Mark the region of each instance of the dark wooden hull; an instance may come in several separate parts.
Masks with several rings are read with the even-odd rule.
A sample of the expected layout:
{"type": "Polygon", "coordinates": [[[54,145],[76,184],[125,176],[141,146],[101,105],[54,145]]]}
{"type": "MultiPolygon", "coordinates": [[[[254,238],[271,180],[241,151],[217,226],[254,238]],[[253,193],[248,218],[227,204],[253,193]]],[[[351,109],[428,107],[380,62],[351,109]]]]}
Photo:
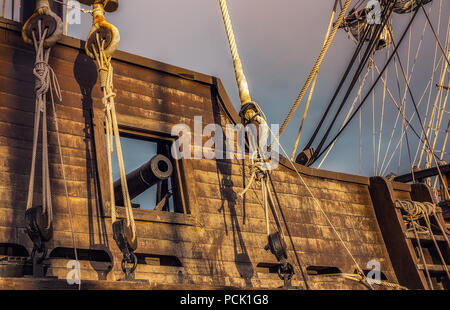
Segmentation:
{"type": "MultiPolygon", "coordinates": [[[[57,103],[57,110],[77,247],[83,251],[100,250],[112,255],[111,265],[88,260],[81,260],[82,287],[106,289],[165,288],[277,288],[283,284],[276,273],[270,272],[269,267],[277,264],[275,257],[263,248],[267,243],[264,211],[257,193],[251,189],[243,200],[237,195],[248,181],[249,173],[248,164],[238,160],[181,160],[183,184],[188,214],[136,210],[138,245],[137,253],[159,257],[159,261],[137,265],[136,278],[149,280],[150,284],[117,282],[123,275],[120,265],[122,257],[112,237],[110,212],[106,179],[107,174],[104,148],[103,107],[95,64],[83,53],[81,41],[66,37],[52,51],[50,63],[57,75],[62,89],[63,103],[57,103]],[[161,257],[177,258],[179,265],[163,264],[161,257]]],[[[169,135],[173,125],[183,123],[193,126],[193,116],[202,115],[204,124],[239,122],[238,117],[219,79],[121,52],[117,52],[113,61],[118,118],[121,127],[169,135]]],[[[32,72],[34,53],[21,39],[17,25],[2,19],[0,28],[0,242],[22,246],[30,253],[32,244],[24,232],[24,214],[31,159],[34,107],[34,82],[32,72]]],[[[368,178],[307,168],[297,165],[298,169],[360,266],[364,269],[370,260],[378,260],[388,281],[398,283],[379,225],[370,196],[368,178]]],[[[304,289],[304,284],[293,249],[293,245],[303,267],[314,266],[336,267],[344,273],[354,273],[355,265],[322,213],[314,204],[312,198],[287,161],[282,160],[280,167],[271,174],[293,243],[288,243],[289,257],[296,270],[292,285],[304,289]]],[[[52,190],[55,214],[53,239],[49,244],[49,253],[59,248],[73,248],[53,118],[49,116],[49,133],[52,190]]],[[[65,282],[69,258],[59,257],[49,259],[51,266],[46,274],[61,280],[0,279],[0,288],[35,289],[74,288],[65,282]]],[[[312,289],[366,289],[362,284],[343,279],[308,275],[312,289]]],[[[399,197],[410,198],[411,186],[393,182],[393,189],[399,197]]],[[[36,200],[40,197],[38,184],[35,195],[36,200]]]]}

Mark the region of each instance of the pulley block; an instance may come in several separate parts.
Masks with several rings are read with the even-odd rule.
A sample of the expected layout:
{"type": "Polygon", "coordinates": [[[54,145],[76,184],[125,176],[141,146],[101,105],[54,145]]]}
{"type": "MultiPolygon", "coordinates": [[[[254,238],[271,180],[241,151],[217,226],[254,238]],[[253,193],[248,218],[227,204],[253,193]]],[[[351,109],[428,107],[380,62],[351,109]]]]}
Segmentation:
{"type": "Polygon", "coordinates": [[[113,223],[113,237],[117,245],[121,251],[123,255],[122,264],[122,269],[125,275],[125,281],[134,281],[134,272],[137,266],[138,261],[136,256],[134,253],[137,247],[137,238],[133,238],[131,229],[126,225],[126,221],[124,219],[120,219],[113,223]],[[126,265],[132,265],[130,267],[126,265]]]}
{"type": "Polygon", "coordinates": [[[30,238],[37,247],[37,248],[41,248],[41,244],[48,241],[52,238],[53,232],[53,226],[51,221],[49,222],[48,216],[47,212],[44,212],[42,206],[35,206],[25,211],[26,231],[30,238]]]}
{"type": "Polygon", "coordinates": [[[270,250],[272,254],[276,257],[278,261],[282,262],[286,261],[287,257],[287,254],[286,245],[279,231],[275,233],[271,234],[268,237],[268,244],[265,248],[266,250],[270,250]]]}
{"type": "Polygon", "coordinates": [[[62,38],[63,32],[63,24],[61,18],[56,14],[50,10],[48,10],[48,13],[39,13],[36,9],[36,12],[27,20],[22,29],[22,37],[24,41],[28,44],[33,45],[33,33],[38,41],[40,37],[39,31],[40,29],[43,36],[45,30],[47,30],[45,35],[44,42],[44,47],[48,48],[54,45],[58,41],[62,38]]]}
{"type": "Polygon", "coordinates": [[[305,166],[309,166],[312,162],[313,157],[315,152],[315,149],[314,148],[310,148],[301,152],[296,158],[295,162],[301,165],[305,166]]]}
{"type": "Polygon", "coordinates": [[[250,123],[258,116],[263,116],[262,110],[261,109],[256,103],[252,102],[248,102],[248,103],[243,104],[239,113],[239,115],[241,118],[242,123],[245,125],[250,123]],[[250,109],[251,110],[255,112],[253,116],[249,119],[247,115],[247,113],[250,109]]]}
{"type": "Polygon", "coordinates": [[[104,44],[103,48],[106,49],[110,46],[113,38],[113,32],[108,27],[104,26],[100,26],[100,27],[91,33],[88,38],[86,44],[86,46],[89,52],[93,55],[94,55],[94,49],[99,52],[100,48],[98,45],[98,41],[99,39],[100,43],[105,42],[102,44],[104,44]],[[96,39],[98,35],[98,40],[96,39]]]}
{"type": "Polygon", "coordinates": [[[126,224],[126,220],[121,219],[113,223],[113,237],[122,253],[127,254],[127,255],[132,252],[136,250],[137,246],[137,238],[133,239],[133,235],[130,227],[126,224]]]}
{"type": "Polygon", "coordinates": [[[52,239],[53,229],[52,222],[49,220],[47,212],[44,212],[42,206],[36,206],[26,210],[25,215],[26,227],[25,231],[33,242],[33,247],[31,255],[31,260],[33,267],[33,276],[39,278],[45,276],[45,270],[49,267],[43,264],[47,254],[46,242],[52,239]]]}

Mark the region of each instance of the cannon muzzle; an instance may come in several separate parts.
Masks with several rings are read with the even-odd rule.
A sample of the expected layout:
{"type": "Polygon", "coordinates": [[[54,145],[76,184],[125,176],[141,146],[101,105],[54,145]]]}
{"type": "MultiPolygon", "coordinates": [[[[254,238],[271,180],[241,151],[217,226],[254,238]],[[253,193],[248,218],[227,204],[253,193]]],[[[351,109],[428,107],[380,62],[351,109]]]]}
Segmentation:
{"type": "MultiPolygon", "coordinates": [[[[171,175],[173,171],[173,167],[171,161],[164,155],[159,154],[154,156],[151,160],[144,164],[127,175],[126,177],[130,199],[130,201],[154,185],[161,181],[168,179],[171,175]]],[[[114,186],[115,202],[119,207],[124,205],[121,182],[120,179],[114,182],[114,186]]]]}

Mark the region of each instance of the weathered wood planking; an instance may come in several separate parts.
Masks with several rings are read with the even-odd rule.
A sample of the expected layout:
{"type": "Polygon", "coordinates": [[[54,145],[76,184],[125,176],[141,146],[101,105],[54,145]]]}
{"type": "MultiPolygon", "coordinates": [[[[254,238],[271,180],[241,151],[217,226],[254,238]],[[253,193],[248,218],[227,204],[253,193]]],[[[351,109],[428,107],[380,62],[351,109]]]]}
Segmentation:
{"type": "MultiPolygon", "coordinates": [[[[183,221],[173,219],[148,211],[137,212],[138,254],[175,256],[182,262],[183,267],[138,265],[137,278],[148,278],[152,284],[149,288],[161,288],[168,284],[188,286],[221,288],[228,287],[276,288],[283,284],[275,274],[257,272],[258,263],[276,263],[274,256],[263,249],[266,244],[265,217],[259,196],[258,184],[242,199],[238,197],[250,176],[248,163],[237,160],[181,160],[183,188],[191,215],[183,221]],[[225,179],[227,186],[220,186],[225,179]]],[[[50,62],[59,78],[64,102],[56,102],[65,168],[77,247],[81,249],[90,249],[101,244],[109,249],[113,257],[113,269],[107,278],[113,281],[121,278],[120,262],[121,255],[112,238],[111,221],[108,215],[103,121],[101,96],[95,64],[79,49],[81,42],[70,38],[64,38],[62,43],[53,48],[50,62]]],[[[124,53],[119,51],[113,61],[118,120],[120,125],[167,135],[174,124],[185,123],[192,126],[194,116],[202,116],[203,125],[214,122],[224,125],[238,121],[238,117],[226,94],[220,81],[215,78],[124,53]]],[[[25,203],[30,169],[34,110],[33,51],[23,43],[18,32],[1,26],[0,22],[0,243],[7,242],[21,244],[31,251],[31,242],[23,232],[25,203]]],[[[363,269],[368,261],[376,259],[381,262],[383,271],[390,281],[397,282],[378,226],[368,190],[367,178],[310,169],[298,166],[299,171],[349,249],[363,269]]],[[[286,221],[281,223],[289,228],[296,251],[305,266],[336,266],[343,272],[354,272],[355,266],[326,219],[296,174],[286,163],[271,175],[286,221]]],[[[73,247],[53,117],[48,118],[53,202],[55,211],[54,238],[49,245],[51,250],[58,247],[73,247]]],[[[86,288],[134,288],[133,285],[116,285],[108,281],[96,282],[98,275],[89,262],[82,261],[82,273],[86,288]]],[[[364,289],[360,285],[344,280],[309,276],[314,289],[364,289]]],[[[50,273],[64,279],[67,272],[66,259],[53,259],[50,273]]],[[[289,256],[297,271],[293,284],[303,286],[292,245],[288,242],[289,256]]],[[[36,283],[16,280],[15,287],[32,288],[36,283]]],[[[44,283],[49,288],[68,288],[63,283],[44,283]]],[[[37,178],[35,200],[40,198],[40,179],[37,178]]],[[[401,195],[409,195],[408,191],[402,191],[401,195]]],[[[276,226],[272,219],[271,228],[276,226]]]]}

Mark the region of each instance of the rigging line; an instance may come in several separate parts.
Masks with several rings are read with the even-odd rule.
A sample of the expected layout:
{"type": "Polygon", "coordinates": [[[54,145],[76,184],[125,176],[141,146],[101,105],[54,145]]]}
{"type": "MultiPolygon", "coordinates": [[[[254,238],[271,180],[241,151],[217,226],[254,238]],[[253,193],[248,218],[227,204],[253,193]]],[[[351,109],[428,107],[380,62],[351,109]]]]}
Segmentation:
{"type": "MultiPolygon", "coordinates": [[[[439,88],[437,93],[435,99],[431,113],[428,123],[426,132],[423,133],[428,136],[430,129],[431,131],[432,123],[434,118],[437,105],[439,99],[439,95],[440,95],[442,90],[439,88]]],[[[420,167],[425,149],[427,143],[423,142],[423,145],[420,154],[417,166],[420,167]]],[[[444,63],[444,65],[440,81],[443,82],[445,78],[446,72],[447,67],[448,67],[447,63],[444,63]]],[[[449,50],[449,54],[450,56],[450,52],[449,50]]]]}
{"type": "MultiPolygon", "coordinates": [[[[400,107],[402,107],[398,110],[399,114],[398,115],[402,114],[402,119],[401,123],[400,130],[403,133],[402,128],[404,128],[404,118],[406,117],[405,112],[405,108],[406,92],[406,88],[403,98],[402,97],[401,92],[400,81],[398,72],[398,68],[396,58],[394,58],[394,62],[396,81],[400,103],[400,107]]],[[[397,173],[400,173],[401,161],[403,145],[403,138],[404,136],[402,133],[399,141],[400,145],[398,159],[397,173]]],[[[412,76],[409,77],[412,78],[412,76]]]]}
{"type": "MultiPolygon", "coordinates": [[[[439,166],[439,162],[437,160],[437,155],[435,154],[433,149],[430,143],[423,124],[422,119],[418,110],[418,108],[413,95],[403,66],[400,58],[397,52],[397,48],[396,46],[394,53],[397,56],[404,79],[415,110],[422,130],[425,134],[424,138],[427,144],[427,146],[429,150],[432,154],[433,159],[434,159],[439,176],[442,181],[444,181],[444,179],[441,170],[439,166]]],[[[392,44],[395,46],[394,38],[392,36],[392,32],[391,34],[392,40],[392,44]]],[[[449,195],[448,188],[444,188],[448,196],[449,195]]],[[[420,5],[422,6],[422,1],[420,5]]],[[[391,32],[390,30],[389,28],[389,32],[391,32]]]]}
{"type": "MultiPolygon", "coordinates": [[[[358,271],[363,278],[366,279],[366,277],[363,271],[348,247],[343,240],[341,236],[333,224],[323,208],[320,202],[316,197],[306,182],[301,175],[294,163],[290,160],[286,151],[279,141],[279,137],[274,133],[270,127],[269,128],[270,132],[275,139],[274,143],[278,145],[282,151],[284,155],[291,165],[301,181],[304,185],[315,203],[316,204],[337,237],[351,258],[355,265],[358,271]]],[[[368,282],[369,287],[373,290],[373,288],[368,282]]]]}
{"type": "MultiPolygon", "coordinates": [[[[64,182],[64,189],[66,200],[66,206],[68,211],[69,219],[69,223],[71,231],[72,243],[74,250],[74,257],[76,262],[79,263],[78,256],[76,241],[74,230],[73,218],[72,209],[69,196],[65,168],[62,151],[60,136],[60,132],[58,122],[58,118],[54,101],[54,97],[52,92],[50,89],[51,100],[54,118],[56,132],[57,134],[57,139],[60,161],[62,169],[62,175],[64,182]]],[[[54,82],[55,86],[55,92],[57,97],[60,102],[62,102],[62,97],[61,92],[58,81],[55,74],[54,75],[53,69],[51,69],[54,82]]],[[[79,279],[78,286],[78,290],[81,290],[81,271],[82,270],[78,269],[78,275],[79,279]]]]}
{"type": "MultiPolygon", "coordinates": [[[[271,181],[270,177],[270,172],[267,170],[265,174],[261,180],[263,200],[263,207],[265,211],[266,225],[267,235],[269,236],[270,232],[269,228],[268,207],[269,205],[270,207],[278,229],[284,240],[284,233],[277,213],[275,208],[275,204],[270,190],[267,181],[267,176],[271,181]]],[[[310,287],[308,277],[299,258],[298,254],[289,229],[286,219],[282,210],[281,205],[278,199],[274,185],[271,180],[273,191],[278,203],[278,207],[283,217],[284,224],[288,233],[294,253],[306,287],[309,291],[310,287]]],[[[264,160],[265,153],[261,149],[261,147],[258,143],[257,147],[264,160]]],[[[240,195],[242,197],[245,193],[250,187],[249,184],[240,195]]],[[[254,166],[255,162],[251,156],[252,166],[254,166]]],[[[269,129],[273,136],[276,137],[273,132],[269,129]]],[[[252,172],[252,176],[255,176],[255,172],[252,172]]],[[[250,184],[253,180],[252,177],[250,184]]],[[[255,192],[254,188],[251,189],[255,192]]],[[[258,197],[256,198],[260,201],[258,197]]]]}
{"type": "Polygon", "coordinates": [[[54,0],[52,1],[60,4],[64,6],[66,6],[66,8],[69,8],[76,9],[84,13],[88,14],[92,14],[94,10],[90,9],[86,9],[73,5],[69,5],[67,0],[65,4],[63,1],[58,0],[54,0]]]}
{"type": "Polygon", "coordinates": [[[387,12],[384,13],[382,23],[376,26],[371,38],[371,39],[363,56],[362,61],[356,72],[340,105],[336,113],[335,113],[332,121],[325,133],[316,150],[313,155],[312,160],[313,164],[317,159],[316,155],[320,152],[340,112],[345,104],[353,89],[357,82],[359,76],[364,68],[365,65],[371,56],[372,53],[375,49],[378,39],[387,23],[388,23],[389,18],[393,11],[392,9],[395,2],[390,2],[391,5],[386,7],[387,12]]]}
{"type": "MultiPolygon", "coordinates": [[[[424,26],[418,46],[416,52],[412,67],[411,72],[409,75],[409,80],[411,80],[416,67],[417,62],[418,58],[423,42],[424,37],[426,30],[428,24],[425,22],[424,26]]],[[[393,130],[384,156],[380,171],[381,172],[387,157],[393,138],[394,133],[397,126],[400,115],[400,111],[398,111],[393,130]]],[[[403,104],[406,99],[407,92],[406,91],[406,87],[402,98],[400,88],[398,75],[397,66],[396,62],[394,57],[394,62],[396,70],[397,87],[398,87],[399,94],[399,98],[403,104]]],[[[411,40],[411,28],[410,31],[410,39],[409,43],[411,40]]],[[[401,140],[399,141],[402,141],[403,137],[403,133],[401,136],[401,140]]],[[[424,94],[427,93],[425,89],[424,94]]],[[[426,88],[427,90],[428,88],[428,84],[426,88]]],[[[430,10],[431,12],[431,8],[430,6],[430,10]]],[[[409,59],[408,62],[409,64],[409,59]]]]}
{"type": "MultiPolygon", "coordinates": [[[[376,175],[376,165],[375,148],[376,150],[375,143],[376,145],[375,139],[376,141],[375,134],[376,136],[375,129],[375,91],[373,91],[372,94],[372,157],[373,163],[374,175],[376,175]]],[[[371,70],[372,84],[374,81],[374,71],[373,66],[371,70]]],[[[372,63],[373,61],[373,56],[371,59],[372,63]]]]}
{"type": "MultiPolygon", "coordinates": [[[[405,114],[401,113],[402,109],[397,102],[393,96],[389,88],[387,88],[387,91],[391,98],[395,106],[399,112],[399,113],[406,122],[407,123],[407,127],[410,127],[414,134],[416,135],[420,142],[424,142],[423,138],[417,133],[416,129],[412,126],[411,122],[416,112],[413,112],[413,113],[409,121],[407,119],[405,114]]],[[[429,84],[422,95],[421,99],[419,102],[418,106],[420,106],[426,91],[430,84],[429,84]]],[[[381,73],[375,63],[374,66],[377,71],[379,75],[381,73]]],[[[388,167],[392,159],[392,155],[390,160],[387,165],[385,169],[388,167]]],[[[397,150],[400,143],[401,142],[399,142],[393,154],[394,154],[396,150],[397,150]]],[[[384,82],[384,80],[381,76],[381,81],[384,82]]],[[[403,138],[403,134],[402,137],[400,138],[403,138]]]]}
{"type": "MultiPolygon", "coordinates": [[[[400,145],[404,136],[404,132],[402,131],[401,138],[402,139],[400,139],[392,153],[390,158],[385,167],[383,163],[383,167],[384,167],[381,174],[382,175],[384,175],[390,164],[396,152],[400,145]]],[[[411,126],[410,122],[411,122],[415,115],[415,113],[414,111],[411,117],[410,116],[409,123],[407,120],[407,128],[411,126]]],[[[426,88],[424,92],[420,101],[419,102],[419,106],[422,101],[426,92],[430,84],[426,87],[426,88]]],[[[420,141],[423,141],[422,137],[419,137],[420,141]]],[[[399,114],[397,115],[400,115],[400,110],[398,107],[399,114]]],[[[388,155],[387,151],[385,155],[387,158],[387,153],[388,155]]],[[[412,131],[415,132],[415,130],[412,131]]]]}
{"type": "Polygon", "coordinates": [[[231,52],[234,65],[235,75],[236,81],[238,85],[239,94],[242,105],[252,101],[246,77],[244,73],[242,64],[237,47],[233,29],[231,22],[227,5],[226,0],[219,0],[219,2],[225,26],[231,52]]]}
{"type": "Polygon", "coordinates": [[[280,203],[279,198],[275,189],[275,187],[270,173],[268,173],[268,177],[272,187],[275,198],[277,202],[278,208],[281,214],[281,216],[285,225],[286,231],[288,235],[298,264],[300,268],[301,273],[307,288],[308,289],[310,289],[309,280],[308,274],[303,269],[302,265],[298,256],[298,254],[294,244],[292,235],[290,231],[289,227],[280,203]]]}
{"type": "Polygon", "coordinates": [[[433,142],[433,149],[435,148],[437,141],[438,136],[439,134],[440,128],[442,121],[448,98],[450,90],[447,90],[441,106],[441,111],[439,117],[438,123],[436,124],[434,141],[433,142]]]}
{"type": "MultiPolygon", "coordinates": [[[[43,183],[50,183],[50,179],[48,167],[47,132],[46,123],[47,115],[46,111],[47,93],[50,93],[50,98],[54,121],[61,167],[64,184],[64,189],[68,213],[75,259],[77,263],[79,263],[73,222],[73,218],[69,196],[65,168],[62,151],[58,121],[55,105],[55,96],[62,103],[62,95],[60,85],[56,75],[52,67],[48,64],[51,51],[51,47],[45,49],[44,44],[48,28],[42,31],[41,24],[39,20],[38,27],[39,40],[38,41],[34,30],[32,34],[36,55],[36,61],[34,73],[36,73],[37,65],[41,66],[38,71],[42,70],[43,76],[40,82],[46,90],[42,93],[36,94],[42,99],[43,117],[43,131],[43,153],[42,157],[45,158],[46,166],[42,171],[43,177],[43,183]]],[[[53,217],[52,204],[51,206],[50,184],[47,184],[48,188],[42,192],[44,198],[46,195],[45,191],[48,191],[48,197],[49,210],[47,210],[49,217],[53,217]]],[[[35,140],[33,143],[33,161],[35,161],[37,141],[37,132],[35,132],[35,140]]],[[[81,271],[77,268],[78,280],[78,289],[81,290],[81,271]]],[[[36,111],[35,126],[39,124],[39,116],[42,111],[36,111]]],[[[32,170],[34,175],[34,163],[32,163],[32,170]]],[[[35,176],[30,175],[30,180],[35,176]]],[[[46,204],[44,201],[43,205],[45,208],[46,204]]]]}
{"type": "MultiPolygon", "coordinates": [[[[388,61],[383,68],[381,72],[374,83],[369,91],[364,98],[361,103],[357,108],[357,109],[346,124],[344,126],[336,135],[332,140],[325,148],[317,157],[318,159],[331,145],[342,133],[348,125],[352,120],[356,114],[361,108],[368,98],[382,76],[387,67],[395,54],[395,52],[390,55],[390,56],[388,61]]],[[[403,33],[399,41],[399,44],[396,46],[394,51],[396,51],[401,44],[409,28],[412,24],[416,16],[417,16],[418,10],[416,10],[409,22],[406,29],[403,33]]]]}
{"type": "Polygon", "coordinates": [[[358,2],[352,7],[351,11],[354,10],[358,10],[361,6],[364,1],[365,0],[358,0],[358,2]]]}
{"type": "MultiPolygon", "coordinates": [[[[341,126],[342,129],[342,127],[348,119],[350,117],[351,113],[356,105],[358,99],[361,100],[361,94],[366,82],[366,80],[370,71],[370,68],[368,68],[361,84],[357,94],[341,126]]],[[[333,148],[335,143],[332,143],[334,144],[330,147],[318,166],[317,168],[320,169],[322,165],[326,159],[333,148]]]]}
{"type": "MultiPolygon", "coordinates": [[[[262,184],[263,196],[267,198],[266,196],[268,193],[269,201],[269,205],[271,209],[273,216],[275,220],[280,233],[284,240],[284,234],[278,215],[276,211],[274,202],[273,197],[268,185],[267,178],[268,177],[271,183],[273,191],[277,201],[279,210],[281,212],[285,227],[288,234],[295,257],[302,275],[303,280],[307,289],[310,289],[309,281],[307,273],[303,268],[303,264],[301,262],[294,244],[292,236],[290,232],[289,227],[287,221],[285,217],[273,183],[271,178],[270,171],[267,169],[265,177],[261,180],[262,184]]],[[[263,156],[263,160],[266,160],[265,155],[261,148],[261,145],[258,144],[259,153],[263,156]]],[[[277,138],[271,129],[269,128],[271,135],[277,139],[277,138]]],[[[266,210],[266,221],[268,221],[268,213],[266,210]]],[[[267,209],[267,205],[264,205],[265,209],[267,209]]],[[[254,162],[253,157],[251,162],[254,162]]],[[[266,199],[265,204],[268,200],[266,199]]]]}
{"type": "MultiPolygon", "coordinates": [[[[405,135],[402,134],[400,140],[400,146],[398,159],[398,163],[397,172],[400,173],[402,161],[403,140],[403,136],[407,137],[406,138],[406,142],[407,148],[410,164],[410,170],[413,177],[413,183],[415,183],[415,179],[414,174],[413,165],[411,161],[411,155],[408,136],[406,129],[404,118],[402,118],[402,122],[401,126],[405,131],[405,135]]],[[[407,93],[405,87],[403,98],[401,98],[400,83],[398,73],[398,68],[394,58],[396,76],[396,80],[399,93],[399,98],[401,101],[401,106],[403,110],[403,115],[406,115],[405,109],[406,101],[406,97],[407,93]]],[[[409,74],[410,66],[411,39],[412,37],[412,26],[409,30],[408,50],[407,57],[407,70],[406,75],[409,76],[409,82],[412,78],[412,74],[409,74]]]]}
{"type": "MultiPolygon", "coordinates": [[[[434,148],[436,144],[437,139],[439,135],[439,129],[442,121],[443,113],[445,109],[447,101],[448,95],[448,88],[446,92],[443,102],[442,99],[444,92],[444,88],[439,88],[436,96],[435,107],[438,100],[438,96],[440,102],[436,108],[437,112],[434,133],[433,145],[431,146],[434,148]]],[[[446,62],[443,67],[441,82],[441,85],[444,81],[448,65],[446,62]]],[[[431,167],[431,158],[429,154],[427,154],[425,168],[431,167]]],[[[431,129],[431,122],[430,122],[427,129],[427,134],[431,129]]],[[[448,28],[449,30],[447,34],[448,36],[450,33],[450,28],[448,28]]],[[[450,49],[448,54],[450,57],[450,49]]],[[[450,26],[450,20],[448,25],[450,26]]],[[[419,165],[421,161],[420,158],[419,165]]],[[[422,159],[422,153],[421,156],[422,159]]]]}
{"type": "MultiPolygon", "coordinates": [[[[436,40],[435,45],[434,52],[433,69],[433,70],[431,74],[431,79],[432,83],[433,83],[435,76],[435,69],[436,71],[438,66],[435,67],[437,55],[438,55],[438,45],[436,40]]],[[[437,30],[439,34],[440,32],[441,25],[442,5],[443,1],[441,0],[440,1],[439,9],[438,22],[438,28],[437,30]]],[[[430,104],[431,104],[432,89],[431,87],[428,96],[427,111],[426,109],[425,119],[427,119],[429,111],[430,104]]],[[[419,144],[417,148],[415,157],[414,161],[416,161],[418,154],[421,149],[421,144],[419,144]]],[[[418,165],[419,167],[420,165],[420,161],[418,165]]],[[[425,22],[428,24],[427,20],[425,22]]],[[[443,59],[443,54],[442,57],[443,59]]]]}
{"type": "Polygon", "coordinates": [[[332,98],[325,111],[321,119],[316,127],[314,132],[308,142],[304,149],[309,149],[314,141],[329,112],[336,99],[348,76],[356,61],[360,56],[360,52],[370,32],[371,27],[366,26],[357,46],[348,66],[347,67],[339,83],[337,88],[334,93],[332,98]]]}
{"type": "Polygon", "coordinates": [[[323,47],[316,62],[296,100],[293,105],[285,119],[281,127],[277,136],[280,137],[297,108],[316,74],[319,70],[323,60],[328,50],[332,43],[335,36],[345,17],[345,14],[349,6],[350,6],[351,0],[346,0],[343,8],[341,11],[337,21],[334,25],[325,45],[323,47]]]}
{"type": "MultiPolygon", "coordinates": [[[[377,167],[376,171],[378,174],[378,167],[380,159],[381,145],[382,135],[383,131],[384,115],[385,106],[386,94],[387,83],[388,75],[388,71],[386,71],[385,76],[385,78],[384,78],[386,82],[384,83],[383,92],[382,106],[380,124],[379,131],[380,129],[379,136],[378,146],[377,153],[377,167]]],[[[387,48],[386,53],[386,59],[389,55],[389,51],[387,48]]]]}
{"type": "MultiPolygon", "coordinates": [[[[439,108],[440,112],[439,112],[437,121],[436,125],[434,129],[435,134],[434,135],[433,143],[432,145],[433,149],[435,148],[440,131],[440,127],[442,122],[443,117],[446,106],[449,93],[449,90],[447,90],[443,100],[442,99],[442,103],[439,108]]],[[[425,167],[428,168],[430,167],[430,164],[429,164],[425,167]]],[[[431,163],[431,158],[429,160],[431,163]]]]}
{"type": "MultiPolygon", "coordinates": [[[[406,129],[406,125],[403,118],[402,123],[405,134],[406,143],[407,147],[409,160],[410,164],[410,168],[413,182],[414,185],[416,183],[415,178],[414,169],[412,160],[410,147],[407,130],[406,129]]],[[[405,107],[404,105],[403,110],[405,107]]]]}
{"type": "Polygon", "coordinates": [[[447,57],[446,53],[435,30],[433,25],[432,24],[428,14],[424,8],[423,9],[423,4],[421,7],[424,13],[432,31],[435,38],[438,44],[440,49],[443,54],[448,65],[450,65],[449,57],[447,57]]]}
{"type": "MultiPolygon", "coordinates": [[[[317,72],[312,83],[308,99],[305,108],[299,128],[296,139],[291,157],[291,160],[294,160],[294,157],[297,150],[303,127],[309,108],[315,88],[316,83],[318,76],[318,72],[317,72]]],[[[331,15],[323,44],[323,46],[325,45],[330,33],[336,11],[337,3],[338,5],[338,0],[336,0],[334,6],[333,11],[331,15]]]]}
{"type": "MultiPolygon", "coordinates": [[[[401,115],[403,116],[402,112],[401,114],[401,109],[398,109],[398,111],[391,135],[386,150],[380,169],[380,175],[384,175],[382,173],[386,158],[391,146],[393,139],[394,134],[397,127],[400,116],[401,115]]],[[[401,91],[398,74],[396,59],[394,57],[394,64],[396,76],[396,82],[399,98],[400,101],[401,99],[401,103],[400,107],[404,105],[404,100],[402,100],[401,91]]],[[[389,94],[394,104],[398,106],[398,105],[395,99],[389,89],[388,90],[389,94]]],[[[402,144],[403,137],[403,133],[398,143],[402,144]]],[[[375,67],[378,73],[379,73],[378,67],[375,64],[375,67]]],[[[394,152],[394,154],[397,149],[397,147],[394,152]]],[[[401,152],[401,147],[400,149],[400,154],[401,152]]]]}

